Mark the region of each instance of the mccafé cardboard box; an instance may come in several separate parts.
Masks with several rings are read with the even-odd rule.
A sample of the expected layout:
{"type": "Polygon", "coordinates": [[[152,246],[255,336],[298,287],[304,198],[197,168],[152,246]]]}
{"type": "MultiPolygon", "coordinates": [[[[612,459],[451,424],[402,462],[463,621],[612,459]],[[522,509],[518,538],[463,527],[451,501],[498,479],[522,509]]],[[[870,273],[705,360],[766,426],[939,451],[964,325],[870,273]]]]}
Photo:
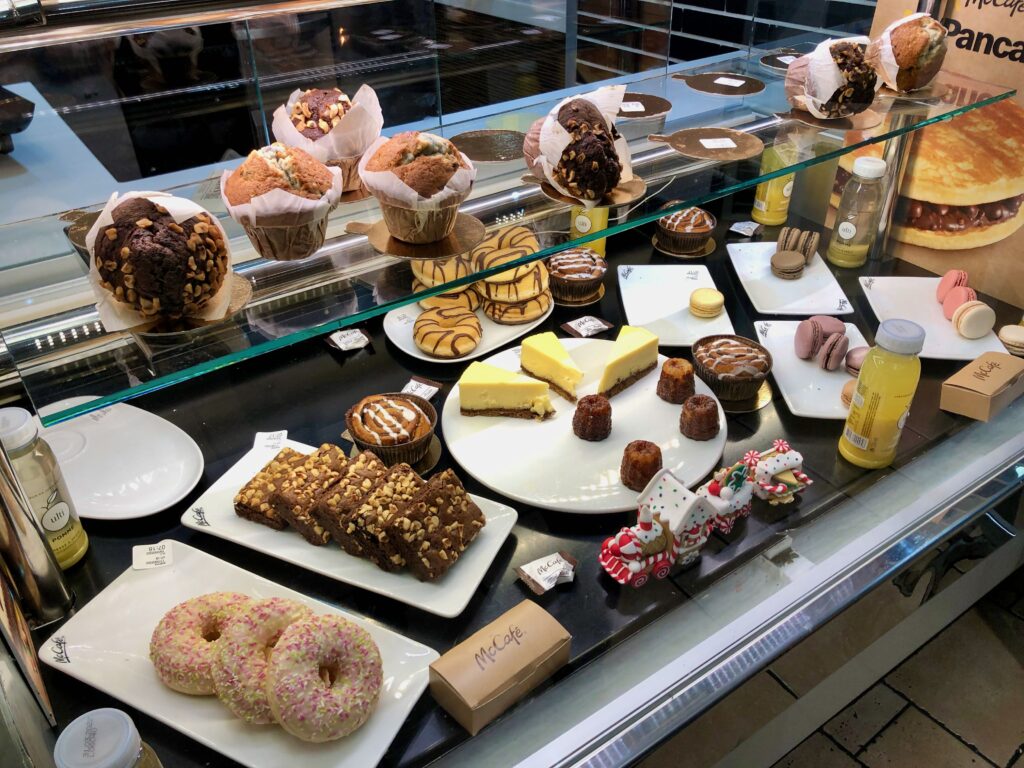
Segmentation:
{"type": "Polygon", "coordinates": [[[436,701],[473,736],[481,729],[568,662],[571,636],[550,614],[530,600],[526,600],[504,614],[430,664],[430,690],[436,701]]]}
{"type": "Polygon", "coordinates": [[[1024,392],[1024,360],[1005,353],[986,352],[944,382],[941,389],[940,408],[949,411],[987,422],[1024,392]]]}

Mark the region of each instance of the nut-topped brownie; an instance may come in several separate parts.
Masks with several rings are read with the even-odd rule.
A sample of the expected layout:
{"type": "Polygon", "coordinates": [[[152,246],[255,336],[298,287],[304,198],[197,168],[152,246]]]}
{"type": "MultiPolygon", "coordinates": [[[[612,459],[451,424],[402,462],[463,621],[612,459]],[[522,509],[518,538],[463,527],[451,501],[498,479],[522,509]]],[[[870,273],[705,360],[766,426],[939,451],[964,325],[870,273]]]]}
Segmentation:
{"type": "Polygon", "coordinates": [[[358,539],[350,534],[353,527],[351,520],[354,511],[361,505],[375,485],[388,472],[387,467],[376,455],[369,451],[362,451],[350,461],[345,471],[335,484],[330,487],[311,511],[314,518],[347,553],[357,556],[364,557],[362,546],[358,539]]]}
{"type": "Polygon", "coordinates": [[[377,483],[363,502],[352,514],[346,536],[355,539],[364,557],[371,560],[385,571],[394,571],[401,569],[405,564],[404,558],[398,554],[390,534],[389,521],[408,505],[424,486],[424,481],[408,464],[400,463],[392,467],[377,483]]]}
{"type": "Polygon", "coordinates": [[[432,477],[410,503],[401,508],[387,523],[389,543],[411,572],[422,581],[433,581],[444,575],[485,525],[485,519],[479,507],[473,502],[455,473],[449,469],[432,477]]]}
{"type": "Polygon", "coordinates": [[[290,477],[294,474],[294,470],[308,459],[307,455],[286,447],[277,454],[247,483],[236,494],[233,501],[235,513],[242,518],[265,525],[276,530],[282,530],[287,527],[287,522],[278,515],[270,501],[271,494],[290,477]]]}
{"type": "Polygon", "coordinates": [[[340,447],[324,443],[300,465],[295,468],[293,476],[285,480],[271,494],[271,503],[276,513],[301,534],[310,543],[318,546],[328,543],[331,534],[313,518],[311,512],[319,500],[342,475],[346,471],[349,461],[340,447]]]}

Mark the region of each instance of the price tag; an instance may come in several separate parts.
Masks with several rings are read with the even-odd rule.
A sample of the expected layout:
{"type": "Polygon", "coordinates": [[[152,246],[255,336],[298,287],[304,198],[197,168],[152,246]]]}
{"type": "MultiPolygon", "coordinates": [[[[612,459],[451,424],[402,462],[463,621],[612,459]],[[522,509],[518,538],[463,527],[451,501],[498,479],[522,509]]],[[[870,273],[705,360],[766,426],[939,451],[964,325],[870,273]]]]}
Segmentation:
{"type": "Polygon", "coordinates": [[[593,316],[584,316],[575,320],[566,323],[561,326],[567,333],[577,338],[586,338],[607,331],[615,326],[603,319],[593,316]]]}
{"type": "Polygon", "coordinates": [[[739,87],[746,84],[746,80],[724,77],[720,77],[712,81],[716,84],[720,84],[729,87],[739,87]]]}
{"type": "Polygon", "coordinates": [[[781,63],[786,64],[787,66],[796,60],[797,56],[791,55],[786,55],[784,56],[780,56],[776,59],[781,63]]]}
{"type": "Polygon", "coordinates": [[[726,137],[717,138],[699,139],[700,143],[707,149],[721,149],[736,148],[737,146],[735,142],[731,139],[726,137]]]}
{"type": "Polygon", "coordinates": [[[167,566],[173,564],[173,554],[170,541],[163,541],[156,544],[133,546],[132,551],[132,569],[137,570],[143,570],[167,566]]]}
{"type": "Polygon", "coordinates": [[[353,328],[349,328],[335,332],[328,337],[328,343],[341,351],[348,351],[363,348],[370,344],[370,339],[363,331],[353,328]]]}
{"type": "Polygon", "coordinates": [[[271,432],[257,432],[254,441],[254,447],[259,448],[265,448],[275,450],[281,450],[287,437],[287,430],[282,430],[271,432]]]}
{"type": "Polygon", "coordinates": [[[407,384],[401,390],[402,393],[415,395],[427,400],[432,399],[440,389],[442,385],[438,382],[415,376],[413,376],[407,384]]]}
{"type": "Polygon", "coordinates": [[[641,102],[631,101],[629,102],[622,102],[620,106],[620,111],[628,113],[635,112],[642,112],[646,109],[641,102]]]}

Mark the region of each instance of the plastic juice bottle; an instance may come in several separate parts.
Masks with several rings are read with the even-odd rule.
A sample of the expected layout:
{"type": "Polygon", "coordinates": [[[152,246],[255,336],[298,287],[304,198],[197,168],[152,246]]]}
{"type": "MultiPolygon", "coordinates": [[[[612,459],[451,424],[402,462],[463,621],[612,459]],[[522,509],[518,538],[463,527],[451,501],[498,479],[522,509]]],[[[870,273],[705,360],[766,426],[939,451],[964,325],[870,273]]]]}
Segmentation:
{"type": "Polygon", "coordinates": [[[886,162],[879,158],[861,157],[854,160],[853,175],[844,188],[837,212],[831,237],[826,254],[829,261],[839,267],[854,268],[862,266],[866,261],[871,244],[876,234],[884,197],[886,162]]]}
{"type": "MultiPolygon", "coordinates": [[[[580,236],[587,234],[593,231],[607,229],[609,207],[596,207],[589,210],[582,206],[573,206],[570,213],[571,221],[571,238],[575,239],[580,236]]],[[[604,258],[606,254],[606,237],[588,242],[585,246],[592,249],[604,258]]]]}
{"type": "Polygon", "coordinates": [[[0,412],[0,439],[10,458],[13,468],[44,531],[51,549],[60,567],[65,570],[77,563],[85,554],[89,545],[88,538],[72,505],[71,498],[55,457],[48,444],[39,436],[37,427],[29,412],[20,408],[2,408],[0,412]]]}
{"type": "MultiPolygon", "coordinates": [[[[769,226],[785,224],[795,181],[795,174],[787,174],[761,183],[756,187],[754,202],[751,218],[757,222],[769,226]]],[[[766,148],[762,154],[761,169],[762,174],[773,172],[789,166],[796,162],[796,147],[785,141],[766,148]]]]}
{"type": "Polygon", "coordinates": [[[917,324],[907,320],[891,319],[882,322],[876,334],[876,345],[869,352],[862,364],[850,410],[839,444],[839,453],[850,462],[863,468],[881,468],[892,462],[919,381],[921,365],[918,355],[923,346],[926,331],[917,324]]]}

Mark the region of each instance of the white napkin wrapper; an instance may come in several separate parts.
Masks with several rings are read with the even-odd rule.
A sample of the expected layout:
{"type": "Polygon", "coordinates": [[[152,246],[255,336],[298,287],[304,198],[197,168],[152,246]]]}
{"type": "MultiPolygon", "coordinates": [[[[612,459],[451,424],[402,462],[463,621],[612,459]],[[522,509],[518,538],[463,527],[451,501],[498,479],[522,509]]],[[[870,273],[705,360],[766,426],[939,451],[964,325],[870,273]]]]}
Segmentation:
{"type": "Polygon", "coordinates": [[[287,146],[298,147],[323,163],[344,158],[360,157],[380,135],[383,125],[383,116],[379,101],[374,89],[364,83],[351,99],[352,106],[325,135],[317,139],[309,139],[302,134],[291,121],[291,109],[303,94],[304,90],[296,90],[291,93],[285,105],[279,107],[273,114],[272,131],[276,139],[287,146]]]}
{"type": "Polygon", "coordinates": [[[418,396],[429,401],[440,391],[442,385],[438,382],[420,377],[413,376],[407,384],[400,390],[404,394],[410,394],[418,396]]]}
{"type": "Polygon", "coordinates": [[[240,224],[261,227],[276,227],[301,226],[326,216],[339,201],[343,191],[342,170],[336,167],[327,167],[333,178],[332,185],[319,200],[312,200],[281,189],[273,189],[266,193],[251,198],[250,202],[232,206],[224,193],[225,185],[232,172],[225,169],[221,177],[220,186],[222,198],[230,216],[240,224]]]}
{"type": "Polygon", "coordinates": [[[359,174],[368,190],[386,203],[409,209],[428,209],[443,208],[459,204],[469,194],[477,172],[471,160],[464,153],[460,154],[466,166],[455,172],[442,190],[430,197],[424,197],[403,182],[397,175],[390,171],[369,171],[365,167],[377,151],[389,139],[382,136],[373,142],[364,154],[359,164],[359,174]]]}
{"type": "Polygon", "coordinates": [[[578,561],[566,553],[560,551],[525,564],[514,569],[517,574],[535,594],[541,595],[558,585],[572,582],[578,561]]]}
{"type": "Polygon", "coordinates": [[[561,327],[568,333],[577,338],[585,338],[602,333],[614,327],[612,324],[601,318],[593,316],[584,316],[565,323],[561,327]]]}
{"type": "Polygon", "coordinates": [[[328,337],[328,341],[332,346],[341,351],[350,351],[363,348],[369,345],[371,340],[362,330],[355,328],[348,328],[334,332],[328,337]]]}

